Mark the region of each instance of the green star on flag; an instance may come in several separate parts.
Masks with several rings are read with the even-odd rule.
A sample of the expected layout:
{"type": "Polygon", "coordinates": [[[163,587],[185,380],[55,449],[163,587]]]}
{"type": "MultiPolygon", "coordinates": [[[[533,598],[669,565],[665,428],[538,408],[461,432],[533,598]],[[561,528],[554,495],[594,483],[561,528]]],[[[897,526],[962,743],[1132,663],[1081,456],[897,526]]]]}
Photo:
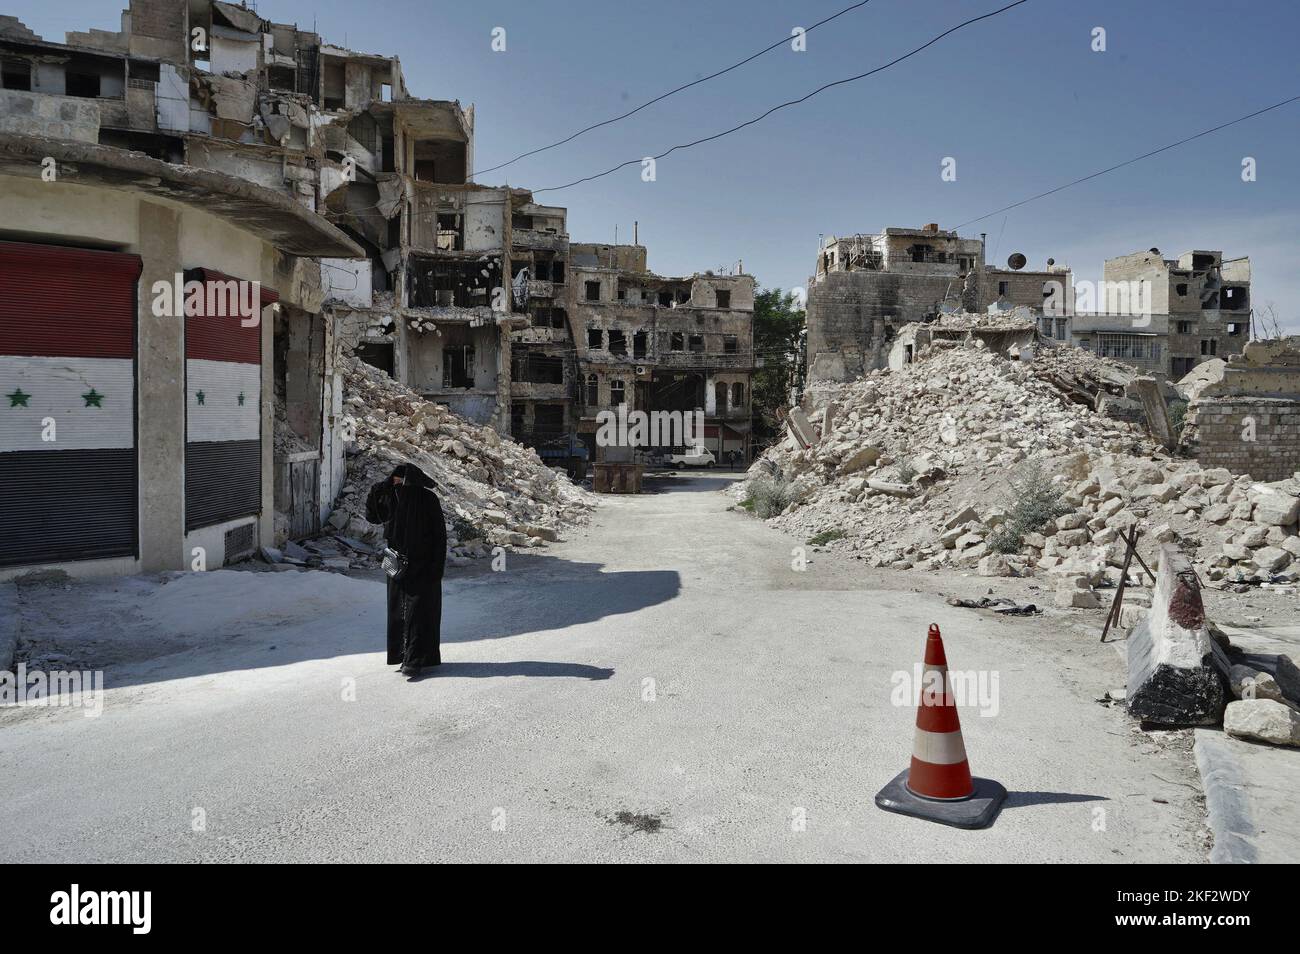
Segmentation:
{"type": "Polygon", "coordinates": [[[102,402],[104,395],[100,394],[92,387],[89,392],[82,395],[86,407],[91,407],[102,408],[102,402]]]}
{"type": "Polygon", "coordinates": [[[197,403],[200,405],[205,405],[205,391],[199,390],[196,394],[197,403]]]}
{"type": "Polygon", "coordinates": [[[10,407],[29,407],[28,401],[31,395],[24,393],[20,387],[13,392],[6,395],[10,401],[10,407]]]}

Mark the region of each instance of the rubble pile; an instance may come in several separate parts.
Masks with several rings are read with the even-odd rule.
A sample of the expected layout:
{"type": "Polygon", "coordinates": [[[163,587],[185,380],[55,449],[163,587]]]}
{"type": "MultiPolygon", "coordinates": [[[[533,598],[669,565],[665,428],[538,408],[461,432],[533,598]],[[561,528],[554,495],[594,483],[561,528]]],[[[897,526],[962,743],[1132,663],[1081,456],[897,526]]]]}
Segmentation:
{"type": "Polygon", "coordinates": [[[403,386],[378,369],[350,356],[343,358],[345,429],[353,434],[356,447],[349,447],[347,482],[328,524],[342,536],[373,545],[382,539],[382,528],[365,520],[365,499],[372,484],[386,478],[399,463],[414,463],[436,482],[448,526],[451,559],[488,557],[495,546],[538,547],[557,539],[565,527],[586,522],[597,498],[542,462],[535,452],[502,436],[490,427],[475,424],[403,386]]]}
{"type": "Polygon", "coordinates": [[[1122,385],[1120,369],[1079,349],[1045,349],[1028,361],[1002,358],[973,341],[962,346],[937,341],[897,371],[875,371],[856,381],[819,390],[811,418],[822,425],[809,442],[792,434],[761,457],[735,494],[751,498],[753,480],[784,480],[791,504],[771,520],[780,528],[802,537],[840,537],[829,546],[854,553],[874,566],[933,569],[962,566],[990,576],[1046,574],[1055,579],[1058,605],[1085,607],[1100,605],[1093,586],[1118,582],[1127,544],[1121,535],[1134,525],[1140,533],[1139,553],[1151,557],[1159,543],[1173,542],[1196,557],[1205,578],[1220,585],[1290,584],[1300,579],[1300,478],[1265,484],[1169,455],[1138,426],[1094,411],[1079,393],[1122,385]],[[1017,511],[1017,486],[1035,469],[1059,499],[1059,513],[1009,547],[1004,525],[1017,511]]]}

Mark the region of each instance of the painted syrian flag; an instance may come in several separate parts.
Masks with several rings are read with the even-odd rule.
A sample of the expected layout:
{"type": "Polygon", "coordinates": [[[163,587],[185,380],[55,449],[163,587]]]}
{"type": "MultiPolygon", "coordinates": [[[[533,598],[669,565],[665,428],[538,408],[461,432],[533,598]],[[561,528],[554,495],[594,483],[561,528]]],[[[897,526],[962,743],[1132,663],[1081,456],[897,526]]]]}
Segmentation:
{"type": "Polygon", "coordinates": [[[0,532],[0,566],[136,555],[137,551],[137,478],[135,424],[135,359],[137,283],[142,261],[134,255],[23,243],[0,242],[0,496],[6,516],[0,532]]]}
{"type": "MultiPolygon", "coordinates": [[[[256,315],[192,313],[186,317],[186,531],[257,513],[261,510],[261,347],[262,333],[261,308],[274,302],[278,295],[262,288],[256,315]]],[[[199,269],[185,276],[208,287],[237,280],[209,269],[199,269]]]]}

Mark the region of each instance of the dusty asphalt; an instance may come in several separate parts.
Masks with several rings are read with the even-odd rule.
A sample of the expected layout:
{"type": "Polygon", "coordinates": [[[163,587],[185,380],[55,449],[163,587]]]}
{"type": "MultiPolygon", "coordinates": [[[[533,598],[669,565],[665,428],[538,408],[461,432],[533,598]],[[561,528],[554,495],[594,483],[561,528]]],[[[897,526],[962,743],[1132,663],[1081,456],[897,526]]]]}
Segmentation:
{"type": "MultiPolygon", "coordinates": [[[[1205,860],[1199,785],[1187,752],[1137,735],[1122,711],[1094,701],[1124,679],[1118,654],[1065,612],[1014,620],[947,606],[937,593],[914,591],[916,575],[871,576],[858,562],[816,553],[803,573],[791,569],[793,541],[728,506],[718,474],[655,480],[656,493],[608,500],[593,524],[543,551],[510,556],[504,573],[479,569],[447,580],[442,670],[410,684],[383,663],[381,583],[330,576],[328,584],[354,588],[358,597],[318,619],[293,614],[255,621],[186,650],[108,669],[106,712],[93,720],[74,710],[0,711],[0,861],[969,861],[1184,862],[1205,860]],[[1010,789],[1008,804],[992,829],[970,833],[881,812],[873,794],[909,763],[914,709],[891,704],[891,673],[913,670],[931,621],[942,625],[951,667],[999,674],[998,714],[960,713],[972,769],[1010,789]]],[[[989,582],[973,579],[951,585],[985,593],[989,582]]],[[[193,632],[206,633],[199,590],[193,632]]]]}

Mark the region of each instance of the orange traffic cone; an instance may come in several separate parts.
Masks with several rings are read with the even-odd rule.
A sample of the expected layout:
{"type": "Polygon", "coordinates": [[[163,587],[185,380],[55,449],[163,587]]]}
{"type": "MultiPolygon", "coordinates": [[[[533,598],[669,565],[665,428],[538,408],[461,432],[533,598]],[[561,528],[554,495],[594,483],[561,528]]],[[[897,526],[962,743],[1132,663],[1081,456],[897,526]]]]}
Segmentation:
{"type": "Polygon", "coordinates": [[[930,625],[926,644],[923,675],[910,768],[897,776],[876,795],[876,804],[883,809],[965,828],[982,828],[992,823],[1006,795],[1006,789],[995,781],[971,777],[956,706],[951,690],[942,638],[937,624],[930,625]]]}

